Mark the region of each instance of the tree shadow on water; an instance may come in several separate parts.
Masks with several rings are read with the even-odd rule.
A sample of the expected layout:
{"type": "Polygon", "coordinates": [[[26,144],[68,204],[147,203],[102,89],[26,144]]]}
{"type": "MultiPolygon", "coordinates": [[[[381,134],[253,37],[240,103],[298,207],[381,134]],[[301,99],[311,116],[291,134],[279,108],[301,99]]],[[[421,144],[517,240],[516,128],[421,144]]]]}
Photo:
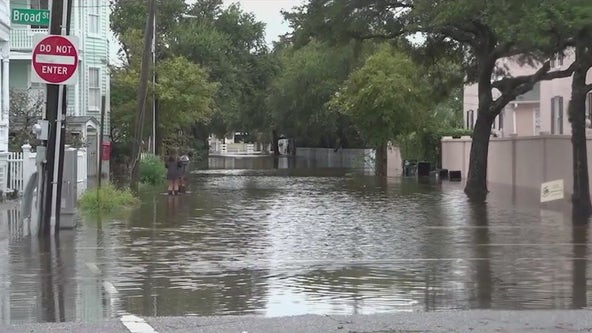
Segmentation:
{"type": "Polygon", "coordinates": [[[573,249],[572,272],[572,308],[577,309],[587,308],[587,254],[589,225],[587,217],[582,217],[575,214],[573,216],[572,237],[573,249]]]}
{"type": "Polygon", "coordinates": [[[468,207],[469,209],[470,224],[472,228],[472,243],[474,247],[474,262],[476,274],[475,276],[476,284],[476,307],[480,309],[489,309],[492,305],[493,286],[490,255],[490,245],[489,222],[488,207],[486,202],[469,201],[468,207]]]}

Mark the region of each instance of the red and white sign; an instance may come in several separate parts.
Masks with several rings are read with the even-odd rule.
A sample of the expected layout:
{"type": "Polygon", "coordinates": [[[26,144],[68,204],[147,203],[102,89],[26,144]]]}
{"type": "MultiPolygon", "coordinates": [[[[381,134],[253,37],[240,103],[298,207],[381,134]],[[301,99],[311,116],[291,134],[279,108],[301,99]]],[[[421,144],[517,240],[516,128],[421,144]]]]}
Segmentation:
{"type": "Polygon", "coordinates": [[[32,64],[31,81],[38,83],[57,84],[64,85],[76,83],[76,75],[79,60],[78,51],[78,38],[74,36],[48,35],[36,35],[34,38],[35,45],[32,56],[32,64]]]}

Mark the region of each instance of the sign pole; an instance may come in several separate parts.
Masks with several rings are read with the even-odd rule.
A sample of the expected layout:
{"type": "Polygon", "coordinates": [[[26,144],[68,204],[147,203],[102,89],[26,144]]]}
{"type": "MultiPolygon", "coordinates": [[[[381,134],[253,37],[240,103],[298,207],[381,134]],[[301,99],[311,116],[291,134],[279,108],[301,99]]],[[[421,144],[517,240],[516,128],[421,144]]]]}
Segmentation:
{"type": "Polygon", "coordinates": [[[71,7],[71,1],[67,0],[52,0],[50,36],[34,36],[34,40],[38,40],[33,50],[32,61],[31,82],[47,83],[47,92],[45,120],[49,123],[49,134],[47,139],[44,143],[47,153],[44,163],[41,191],[44,193],[42,207],[40,212],[43,235],[48,235],[59,229],[59,218],[61,207],[61,190],[63,178],[63,161],[65,130],[66,102],[66,84],[75,83],[75,76],[78,64],[78,40],[71,36],[65,36],[69,31],[71,7]]]}
{"type": "MultiPolygon", "coordinates": [[[[55,153],[56,126],[55,121],[57,118],[57,102],[58,86],[54,84],[47,84],[46,113],[46,119],[49,123],[49,135],[48,139],[45,143],[46,149],[45,169],[43,175],[43,199],[42,209],[40,212],[41,216],[42,232],[38,235],[50,235],[52,230],[51,225],[52,209],[54,201],[51,186],[53,184],[55,153]]],[[[50,34],[55,34],[59,33],[61,29],[60,24],[62,20],[63,12],[63,2],[56,0],[52,2],[50,25],[50,34]]],[[[35,55],[33,55],[33,61],[35,61],[35,55]]]]}
{"type": "MultiPolygon", "coordinates": [[[[65,85],[59,85],[62,89],[59,93],[60,95],[58,101],[58,118],[56,148],[59,158],[55,159],[57,170],[56,194],[55,213],[55,230],[56,234],[60,228],[60,224],[61,202],[63,182],[64,159],[66,135],[66,120],[67,114],[66,91],[67,89],[65,85]]],[[[61,36],[69,35],[70,31],[72,3],[72,0],[64,0],[64,8],[66,9],[66,13],[62,18],[61,36]]],[[[77,57],[75,61],[77,62],[77,57]]]]}
{"type": "MultiPolygon", "coordinates": [[[[65,88],[63,84],[58,85],[58,91],[57,114],[55,135],[56,135],[54,150],[55,149],[53,173],[52,196],[52,204],[51,208],[52,212],[51,219],[55,228],[56,234],[59,229],[59,213],[61,205],[61,198],[58,194],[58,187],[61,187],[60,176],[60,160],[63,159],[62,152],[60,148],[63,145],[62,140],[62,121],[63,121],[61,112],[64,101],[64,94],[65,88]]],[[[67,15],[62,15],[62,18],[60,35],[66,35],[67,15]]],[[[68,0],[63,0],[63,8],[67,8],[68,0]]]]}

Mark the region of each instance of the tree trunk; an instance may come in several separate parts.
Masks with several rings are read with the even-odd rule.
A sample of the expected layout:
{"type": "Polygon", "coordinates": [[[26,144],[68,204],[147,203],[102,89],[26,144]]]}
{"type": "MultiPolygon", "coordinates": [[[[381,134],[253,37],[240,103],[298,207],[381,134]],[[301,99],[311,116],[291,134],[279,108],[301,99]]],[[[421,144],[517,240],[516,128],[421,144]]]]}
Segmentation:
{"type": "Polygon", "coordinates": [[[376,148],[375,165],[375,175],[381,177],[386,177],[387,175],[388,160],[387,159],[387,152],[388,150],[387,143],[385,143],[376,148]]]}
{"type": "Polygon", "coordinates": [[[573,183],[572,206],[573,213],[579,217],[589,217],[592,212],[592,205],[590,197],[587,152],[586,127],[585,108],[587,92],[586,89],[586,75],[589,67],[582,64],[575,69],[572,81],[572,89],[571,100],[569,106],[569,117],[571,124],[572,131],[573,171],[573,183]]]}
{"type": "Polygon", "coordinates": [[[487,185],[487,175],[488,153],[492,124],[495,117],[489,116],[488,111],[490,110],[485,110],[480,106],[475,126],[473,133],[472,142],[470,153],[469,168],[466,185],[464,190],[471,201],[485,201],[488,192],[487,185]]]}
{"type": "Polygon", "coordinates": [[[272,131],[272,151],[275,156],[279,155],[279,147],[278,142],[279,138],[278,137],[277,130],[275,129],[273,130],[272,131]]]}

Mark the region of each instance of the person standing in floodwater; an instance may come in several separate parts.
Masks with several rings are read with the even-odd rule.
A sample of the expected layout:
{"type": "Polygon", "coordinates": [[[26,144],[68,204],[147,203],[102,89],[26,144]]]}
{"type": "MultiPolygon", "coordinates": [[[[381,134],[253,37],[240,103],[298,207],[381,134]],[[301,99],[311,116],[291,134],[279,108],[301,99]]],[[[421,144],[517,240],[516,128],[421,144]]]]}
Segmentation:
{"type": "Polygon", "coordinates": [[[185,193],[187,184],[186,177],[189,161],[190,161],[189,154],[183,154],[179,159],[179,181],[178,188],[180,193],[185,193]]]}
{"type": "Polygon", "coordinates": [[[168,187],[168,195],[176,195],[178,191],[179,175],[180,163],[177,157],[176,153],[170,153],[168,157],[166,158],[165,162],[165,166],[167,170],[166,175],[168,187]]]}

